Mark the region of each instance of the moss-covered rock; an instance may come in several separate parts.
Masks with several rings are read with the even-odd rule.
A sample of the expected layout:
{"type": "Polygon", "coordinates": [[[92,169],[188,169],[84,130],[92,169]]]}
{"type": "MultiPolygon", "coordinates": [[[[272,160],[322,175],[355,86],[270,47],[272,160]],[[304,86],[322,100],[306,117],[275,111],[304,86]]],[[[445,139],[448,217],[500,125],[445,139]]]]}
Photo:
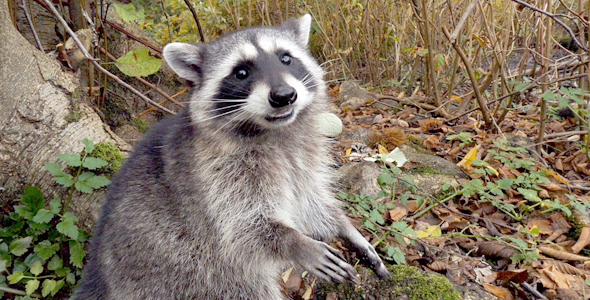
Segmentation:
{"type": "Polygon", "coordinates": [[[331,293],[337,293],[340,300],[356,300],[369,299],[392,300],[406,299],[415,300],[457,300],[462,299],[460,293],[456,290],[454,286],[447,278],[424,272],[415,267],[400,265],[388,266],[392,276],[391,280],[378,280],[371,272],[364,268],[359,268],[360,280],[360,284],[354,286],[350,284],[338,285],[327,284],[318,286],[316,290],[316,299],[326,299],[326,296],[331,293]]]}

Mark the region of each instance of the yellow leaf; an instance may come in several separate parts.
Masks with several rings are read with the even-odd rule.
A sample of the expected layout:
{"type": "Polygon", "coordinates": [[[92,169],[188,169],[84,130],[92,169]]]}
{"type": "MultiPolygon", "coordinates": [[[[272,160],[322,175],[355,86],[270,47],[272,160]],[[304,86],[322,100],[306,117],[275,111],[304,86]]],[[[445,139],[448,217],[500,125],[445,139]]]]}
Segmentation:
{"type": "Polygon", "coordinates": [[[347,148],[345,154],[346,152],[346,157],[350,156],[351,154],[352,149],[351,148],[347,148]]]}
{"type": "Polygon", "coordinates": [[[453,100],[455,102],[462,102],[463,100],[463,98],[455,95],[454,94],[451,98],[451,100],[453,100]]]}
{"type": "Polygon", "coordinates": [[[549,170],[542,168],[541,169],[542,171],[548,175],[552,176],[553,177],[562,183],[566,185],[568,185],[568,182],[559,175],[549,170]]]}
{"type": "Polygon", "coordinates": [[[379,154],[385,154],[385,155],[389,154],[389,152],[384,146],[380,145],[378,145],[379,154]]]}
{"type": "Polygon", "coordinates": [[[461,167],[462,166],[471,166],[473,161],[476,160],[478,151],[480,147],[479,143],[478,145],[474,146],[468,153],[457,165],[461,167]]]}
{"type": "Polygon", "coordinates": [[[434,226],[428,226],[428,227],[425,231],[423,230],[416,231],[416,235],[418,238],[435,237],[439,237],[443,234],[442,233],[440,226],[436,225],[432,225],[434,226]]]}

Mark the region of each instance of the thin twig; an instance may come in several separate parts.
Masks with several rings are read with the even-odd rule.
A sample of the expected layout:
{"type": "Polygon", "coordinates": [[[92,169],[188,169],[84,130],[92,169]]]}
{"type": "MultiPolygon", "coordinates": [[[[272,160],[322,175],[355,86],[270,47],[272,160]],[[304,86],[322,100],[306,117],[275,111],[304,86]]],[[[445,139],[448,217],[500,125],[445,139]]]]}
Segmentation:
{"type": "Polygon", "coordinates": [[[112,27],[128,36],[130,38],[138,42],[155,51],[161,54],[162,53],[162,49],[151,44],[147,42],[127,31],[118,25],[110,21],[105,19],[104,22],[112,27]]]}
{"type": "MultiPolygon", "coordinates": [[[[181,103],[175,100],[171,97],[165,92],[156,86],[152,84],[146,80],[140,77],[135,77],[136,79],[145,85],[149,87],[158,93],[163,96],[169,101],[181,107],[185,106],[181,103]]],[[[99,46],[99,50],[104,54],[110,59],[114,61],[118,60],[113,55],[106,51],[107,50],[99,46]]]]}
{"type": "MultiPolygon", "coordinates": [[[[536,80],[532,82],[521,90],[512,92],[497,99],[489,102],[489,104],[493,104],[506,98],[519,94],[521,94],[536,87],[541,83],[536,82],[546,74],[539,76],[536,80]]],[[[566,77],[559,78],[548,83],[548,85],[559,82],[569,80],[575,79],[588,76],[588,74],[584,73],[582,74],[578,74],[566,77]]],[[[479,108],[475,108],[465,112],[458,116],[445,120],[445,122],[450,122],[460,118],[473,112],[480,109],[479,108]]],[[[553,71],[548,71],[551,72],[553,71]]]]}
{"type": "Polygon", "coordinates": [[[515,2],[532,10],[548,16],[565,29],[578,46],[586,52],[590,51],[587,47],[580,42],[571,28],[566,25],[563,21],[559,20],[557,15],[548,12],[534,6],[524,1],[520,0],[511,0],[511,1],[515,2]]]}
{"type": "Polygon", "coordinates": [[[102,72],[115,81],[128,89],[137,95],[145,101],[150,104],[159,108],[160,109],[173,115],[176,113],[160,105],[154,101],[147,97],[137,90],[122,80],[118,77],[102,67],[97,61],[97,59],[93,58],[84,47],[83,43],[79,40],[77,36],[69,26],[50,1],[51,0],[44,0],[47,5],[52,12],[61,23],[65,29],[72,38],[75,41],[79,48],[85,56],[98,70],[102,72]]]}
{"type": "Polygon", "coordinates": [[[450,40],[451,38],[451,43],[455,43],[457,38],[464,26],[466,22],[466,21],[471,14],[472,10],[475,8],[479,1],[480,0],[474,0],[476,1],[472,1],[465,11],[455,28],[455,29],[451,35],[450,40]]]}
{"type": "Polygon", "coordinates": [[[44,54],[45,52],[38,36],[34,25],[33,24],[30,13],[28,9],[28,3],[26,3],[26,0],[22,0],[22,7],[25,13],[27,21],[28,21],[30,27],[40,51],[42,51],[44,54]]]}
{"type": "Polygon", "coordinates": [[[193,16],[197,26],[200,37],[201,42],[204,43],[205,43],[205,39],[200,22],[198,18],[195,10],[189,0],[184,0],[185,4],[187,5],[193,16]]]}

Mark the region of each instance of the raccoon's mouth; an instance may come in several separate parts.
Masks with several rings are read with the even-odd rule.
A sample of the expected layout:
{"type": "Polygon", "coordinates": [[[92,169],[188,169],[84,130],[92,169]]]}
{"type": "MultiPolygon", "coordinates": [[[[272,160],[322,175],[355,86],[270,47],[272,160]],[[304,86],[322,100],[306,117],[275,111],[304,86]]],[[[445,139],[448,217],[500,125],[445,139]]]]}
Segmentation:
{"type": "Polygon", "coordinates": [[[289,120],[293,117],[294,113],[294,109],[291,107],[285,107],[277,109],[276,109],[274,113],[265,116],[265,120],[272,123],[281,123],[289,120]]]}

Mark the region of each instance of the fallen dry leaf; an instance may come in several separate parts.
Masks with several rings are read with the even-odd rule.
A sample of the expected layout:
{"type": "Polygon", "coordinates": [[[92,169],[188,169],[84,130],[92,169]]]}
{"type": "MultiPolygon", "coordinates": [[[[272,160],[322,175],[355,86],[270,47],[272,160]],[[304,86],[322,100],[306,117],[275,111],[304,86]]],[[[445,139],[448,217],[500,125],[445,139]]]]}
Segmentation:
{"type": "Polygon", "coordinates": [[[556,249],[549,246],[539,246],[538,249],[544,254],[548,256],[549,256],[563,260],[572,261],[589,261],[590,257],[587,257],[578,255],[561,250],[556,249]]]}
{"type": "Polygon", "coordinates": [[[399,206],[389,211],[389,215],[392,221],[397,222],[403,219],[408,214],[408,210],[405,208],[399,206]]]}
{"type": "Polygon", "coordinates": [[[590,227],[583,227],[581,231],[580,235],[577,241],[572,247],[572,252],[577,254],[578,253],[584,248],[590,244],[590,227]]]}
{"type": "Polygon", "coordinates": [[[496,286],[489,284],[483,284],[483,287],[489,292],[495,296],[501,299],[506,300],[513,300],[514,298],[509,289],[502,287],[496,286]]]}

